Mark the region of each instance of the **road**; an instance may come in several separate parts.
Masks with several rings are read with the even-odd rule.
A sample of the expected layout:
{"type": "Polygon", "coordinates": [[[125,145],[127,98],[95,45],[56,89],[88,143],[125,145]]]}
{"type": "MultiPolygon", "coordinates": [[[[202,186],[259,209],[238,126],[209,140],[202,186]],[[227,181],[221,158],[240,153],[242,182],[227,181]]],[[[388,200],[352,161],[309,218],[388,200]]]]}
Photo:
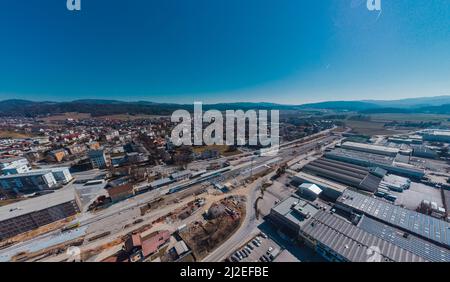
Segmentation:
{"type": "MultiPolygon", "coordinates": [[[[257,219],[256,218],[255,210],[253,206],[259,193],[259,189],[258,188],[262,180],[261,178],[253,183],[249,191],[246,208],[246,216],[237,231],[226,241],[202,260],[204,262],[218,262],[222,261],[229,256],[238,248],[259,232],[257,226],[263,222],[263,218],[257,219]]],[[[296,149],[300,150],[300,154],[290,159],[283,160],[290,164],[297,162],[306,157],[305,153],[307,153],[312,146],[311,145],[307,145],[296,149]]],[[[330,137],[324,138],[324,145],[323,149],[335,142],[339,138],[330,137]]],[[[267,176],[271,177],[275,173],[273,172],[267,176]]]]}

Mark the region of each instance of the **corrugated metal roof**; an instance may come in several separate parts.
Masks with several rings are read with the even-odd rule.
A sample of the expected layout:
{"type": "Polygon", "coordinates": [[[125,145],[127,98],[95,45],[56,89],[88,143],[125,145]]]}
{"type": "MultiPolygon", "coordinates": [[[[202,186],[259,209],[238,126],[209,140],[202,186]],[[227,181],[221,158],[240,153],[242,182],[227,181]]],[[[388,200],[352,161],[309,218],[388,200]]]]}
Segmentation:
{"type": "Polygon", "coordinates": [[[371,234],[359,228],[331,213],[326,211],[320,211],[302,228],[302,232],[313,238],[345,259],[352,262],[367,262],[375,255],[380,255],[380,261],[413,262],[421,262],[426,260],[414,254],[391,243],[371,234]]]}
{"type": "Polygon", "coordinates": [[[406,209],[372,197],[367,196],[351,190],[347,190],[338,198],[337,202],[343,205],[350,207],[367,215],[373,217],[391,225],[407,231],[448,247],[450,247],[450,223],[437,219],[430,216],[406,209]]]}
{"type": "Polygon", "coordinates": [[[434,262],[450,262],[450,251],[418,237],[407,233],[405,237],[405,232],[368,217],[363,216],[358,225],[358,227],[369,233],[411,252],[426,259],[426,260],[434,262]]]}

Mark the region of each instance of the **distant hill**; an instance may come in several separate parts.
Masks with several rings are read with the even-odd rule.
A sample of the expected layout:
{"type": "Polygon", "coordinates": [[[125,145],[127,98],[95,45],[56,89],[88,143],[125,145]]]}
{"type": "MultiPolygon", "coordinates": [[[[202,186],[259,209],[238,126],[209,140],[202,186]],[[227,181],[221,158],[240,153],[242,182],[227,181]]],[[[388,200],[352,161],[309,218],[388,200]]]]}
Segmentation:
{"type": "Polygon", "coordinates": [[[330,102],[325,102],[306,104],[300,105],[299,108],[304,109],[322,109],[335,110],[358,111],[370,109],[378,108],[382,107],[376,104],[377,103],[373,103],[358,101],[328,101],[330,102]]]}
{"type": "MultiPolygon", "coordinates": [[[[0,116],[19,116],[32,117],[59,114],[69,112],[89,113],[93,116],[100,116],[120,114],[130,114],[135,115],[139,114],[156,115],[171,115],[175,110],[182,109],[193,111],[193,104],[175,104],[148,102],[144,101],[132,102],[126,102],[114,100],[107,100],[87,99],[85,100],[77,100],[69,102],[37,102],[22,100],[8,100],[0,101],[0,116]]],[[[240,109],[244,110],[253,109],[294,109],[295,106],[273,104],[271,103],[223,103],[221,104],[215,104],[203,105],[203,110],[216,109],[221,111],[226,110],[235,110],[240,109]]]]}
{"type": "Polygon", "coordinates": [[[439,106],[447,104],[450,104],[450,96],[437,96],[433,97],[410,98],[388,101],[390,100],[378,100],[380,101],[372,100],[368,100],[363,102],[373,103],[377,105],[382,107],[399,108],[407,108],[412,107],[417,108],[433,106],[439,106]]]}
{"type": "MultiPolygon", "coordinates": [[[[0,116],[20,116],[33,117],[72,112],[88,113],[94,116],[100,116],[116,114],[132,114],[169,115],[174,111],[180,109],[193,110],[193,104],[181,104],[159,103],[146,101],[128,102],[114,100],[88,99],[76,100],[68,102],[52,102],[50,101],[38,102],[16,99],[0,101],[0,116]]],[[[450,114],[450,96],[440,96],[436,97],[429,97],[405,99],[388,101],[384,100],[348,101],[331,101],[298,105],[285,105],[265,102],[255,103],[248,102],[207,104],[203,105],[203,110],[216,109],[221,111],[226,110],[272,109],[285,110],[324,110],[347,111],[354,111],[367,114],[372,113],[425,113],[450,114]]]]}

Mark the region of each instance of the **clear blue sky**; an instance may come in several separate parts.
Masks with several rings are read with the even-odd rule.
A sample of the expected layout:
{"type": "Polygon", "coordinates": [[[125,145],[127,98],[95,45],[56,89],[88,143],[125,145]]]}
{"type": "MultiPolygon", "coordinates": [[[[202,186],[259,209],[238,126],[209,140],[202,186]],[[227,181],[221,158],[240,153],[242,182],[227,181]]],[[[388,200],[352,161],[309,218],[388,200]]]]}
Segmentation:
{"type": "Polygon", "coordinates": [[[391,99],[407,97],[450,95],[450,2],[446,0],[382,0],[382,14],[366,10],[366,0],[184,0],[82,0],[82,12],[66,11],[66,0],[1,0],[0,7],[0,99],[69,100],[90,98],[190,103],[195,100],[206,102],[263,101],[294,104],[313,101],[369,99],[391,99]]]}

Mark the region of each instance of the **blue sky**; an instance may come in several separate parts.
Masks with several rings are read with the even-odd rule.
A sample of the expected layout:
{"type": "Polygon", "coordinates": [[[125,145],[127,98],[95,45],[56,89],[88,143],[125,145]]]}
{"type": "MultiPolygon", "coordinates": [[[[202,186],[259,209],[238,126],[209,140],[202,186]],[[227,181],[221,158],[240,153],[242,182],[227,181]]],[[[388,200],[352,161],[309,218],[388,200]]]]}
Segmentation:
{"type": "Polygon", "coordinates": [[[1,0],[0,7],[0,99],[52,100],[57,101],[89,98],[190,103],[194,101],[213,102],[261,101],[291,104],[330,100],[391,99],[410,97],[450,95],[450,4],[448,0],[382,0],[382,13],[366,10],[366,0],[152,0],[82,0],[82,11],[72,12],[66,9],[66,0],[47,0],[31,1],[1,0]]]}

